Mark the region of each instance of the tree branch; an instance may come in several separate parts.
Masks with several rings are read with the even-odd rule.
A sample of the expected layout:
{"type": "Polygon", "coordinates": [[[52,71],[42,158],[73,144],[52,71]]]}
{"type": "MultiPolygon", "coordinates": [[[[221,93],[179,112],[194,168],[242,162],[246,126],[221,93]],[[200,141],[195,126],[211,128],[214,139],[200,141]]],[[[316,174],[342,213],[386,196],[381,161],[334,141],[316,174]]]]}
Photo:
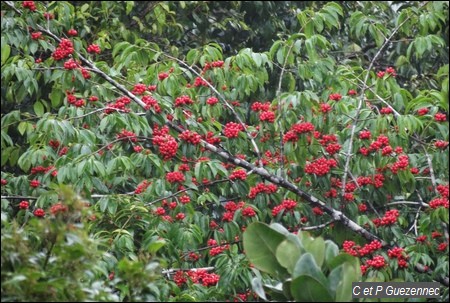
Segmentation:
{"type": "Polygon", "coordinates": [[[330,225],[335,222],[335,220],[331,220],[327,222],[319,225],[313,226],[311,226],[301,227],[300,230],[305,231],[315,230],[324,228],[329,225],[330,225]]]}
{"type": "Polygon", "coordinates": [[[342,181],[341,197],[343,198],[345,193],[345,189],[351,158],[353,147],[353,143],[357,127],[357,122],[364,103],[365,96],[365,92],[368,88],[367,83],[369,78],[370,72],[374,64],[377,59],[381,54],[384,49],[389,43],[398,31],[410,18],[409,15],[405,20],[396,27],[388,38],[386,39],[373,58],[370,63],[364,80],[359,102],[358,106],[356,110],[355,119],[352,125],[349,144],[348,146],[347,153],[349,155],[346,159],[342,181]]]}

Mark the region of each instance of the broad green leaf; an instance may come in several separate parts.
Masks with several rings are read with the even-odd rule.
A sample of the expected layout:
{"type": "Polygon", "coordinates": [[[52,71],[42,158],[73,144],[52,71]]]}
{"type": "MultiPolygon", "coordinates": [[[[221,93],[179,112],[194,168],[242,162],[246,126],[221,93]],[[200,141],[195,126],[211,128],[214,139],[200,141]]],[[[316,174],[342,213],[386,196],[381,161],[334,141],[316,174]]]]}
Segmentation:
{"type": "Polygon", "coordinates": [[[23,122],[20,122],[18,126],[18,130],[21,135],[24,135],[25,131],[26,133],[27,127],[28,122],[21,121],[23,122]]]}
{"type": "Polygon", "coordinates": [[[254,277],[252,280],[251,285],[252,283],[252,289],[258,296],[264,300],[267,300],[264,289],[263,288],[262,281],[260,277],[254,277]]]}
{"type": "Polygon", "coordinates": [[[304,244],[305,248],[305,250],[313,255],[318,266],[321,267],[323,263],[325,254],[325,243],[322,237],[318,237],[311,241],[304,244]]]}
{"type": "Polygon", "coordinates": [[[328,268],[329,266],[330,268],[330,261],[334,259],[339,253],[339,248],[334,242],[330,240],[326,240],[325,243],[325,262],[328,268]]]}
{"type": "Polygon", "coordinates": [[[277,277],[284,277],[287,273],[285,268],[278,263],[276,256],[276,251],[278,246],[286,237],[271,228],[266,224],[259,222],[254,222],[248,226],[243,236],[244,249],[249,260],[257,268],[277,277]]]}
{"type": "Polygon", "coordinates": [[[44,108],[43,104],[39,101],[36,101],[34,104],[34,111],[37,116],[43,116],[44,114],[44,108]]]}
{"type": "Polygon", "coordinates": [[[2,71],[3,69],[3,64],[5,64],[7,59],[9,58],[11,50],[11,47],[7,44],[3,44],[3,40],[2,38],[1,53],[1,57],[2,71]]]}
{"type": "Polygon", "coordinates": [[[157,240],[149,244],[147,250],[152,254],[154,254],[161,248],[166,244],[166,240],[165,242],[164,239],[160,239],[162,240],[157,240]]]}
{"type": "Polygon", "coordinates": [[[346,262],[352,263],[354,267],[359,266],[359,262],[357,258],[346,253],[342,253],[340,254],[330,261],[329,266],[330,269],[333,269],[346,262]]]}
{"type": "Polygon", "coordinates": [[[289,273],[292,274],[295,266],[301,254],[300,248],[295,244],[293,242],[286,239],[282,242],[281,242],[276,251],[276,256],[279,263],[288,270],[289,273]]]}
{"type": "Polygon", "coordinates": [[[360,275],[359,274],[360,269],[359,266],[354,268],[353,264],[347,262],[342,265],[343,267],[343,274],[342,279],[338,286],[336,290],[336,295],[335,302],[348,302],[352,300],[352,282],[359,282],[360,275]]]}
{"type": "Polygon", "coordinates": [[[297,302],[332,302],[334,301],[328,289],[321,283],[312,277],[307,275],[302,275],[294,279],[291,283],[290,289],[292,295],[297,302]]]}
{"type": "Polygon", "coordinates": [[[311,253],[304,253],[300,258],[296,264],[292,276],[294,279],[300,276],[305,275],[313,277],[314,279],[318,281],[325,286],[327,286],[327,281],[320,267],[316,263],[315,259],[311,253]]]}

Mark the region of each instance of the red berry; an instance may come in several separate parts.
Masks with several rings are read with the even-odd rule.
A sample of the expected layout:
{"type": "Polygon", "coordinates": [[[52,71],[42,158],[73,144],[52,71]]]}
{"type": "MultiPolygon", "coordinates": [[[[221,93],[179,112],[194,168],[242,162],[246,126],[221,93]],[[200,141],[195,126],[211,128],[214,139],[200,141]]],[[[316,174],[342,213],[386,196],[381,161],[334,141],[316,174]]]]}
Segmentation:
{"type": "Polygon", "coordinates": [[[39,187],[40,183],[40,181],[36,180],[31,180],[30,182],[30,186],[35,188],[39,187]]]}
{"type": "Polygon", "coordinates": [[[87,51],[89,53],[91,53],[100,54],[101,50],[99,46],[96,44],[92,44],[88,46],[87,51]]]}
{"type": "Polygon", "coordinates": [[[45,215],[45,211],[43,209],[39,208],[37,209],[33,212],[34,216],[39,217],[44,217],[45,215]]]}
{"type": "Polygon", "coordinates": [[[77,36],[78,34],[78,32],[74,29],[69,29],[71,30],[67,30],[69,31],[67,32],[69,36],[77,36]]]}
{"type": "Polygon", "coordinates": [[[28,209],[29,207],[29,202],[24,200],[25,201],[21,201],[19,204],[19,208],[22,209],[28,209]]]}

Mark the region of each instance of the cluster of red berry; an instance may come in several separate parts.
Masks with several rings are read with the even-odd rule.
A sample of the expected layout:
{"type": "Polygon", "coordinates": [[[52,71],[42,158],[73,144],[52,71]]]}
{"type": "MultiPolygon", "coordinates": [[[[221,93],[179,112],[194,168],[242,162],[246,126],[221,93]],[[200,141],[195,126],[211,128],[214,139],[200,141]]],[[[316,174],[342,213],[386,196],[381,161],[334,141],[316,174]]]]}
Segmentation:
{"type": "Polygon", "coordinates": [[[317,159],[305,165],[305,173],[310,174],[314,174],[318,176],[323,176],[327,174],[331,169],[332,168],[337,166],[337,161],[334,159],[327,159],[323,157],[317,159]]]}
{"type": "Polygon", "coordinates": [[[31,174],[36,175],[34,174],[43,173],[47,173],[52,170],[55,169],[55,166],[50,166],[46,167],[42,166],[37,166],[32,168],[31,169],[31,174]]]}
{"type": "Polygon", "coordinates": [[[367,260],[366,263],[368,267],[372,267],[376,269],[380,269],[385,267],[387,264],[385,258],[381,255],[376,255],[371,259],[367,260]]]}
{"type": "Polygon", "coordinates": [[[87,51],[89,53],[91,53],[100,54],[101,50],[99,46],[96,44],[92,44],[88,46],[87,51]]]}
{"type": "Polygon", "coordinates": [[[312,132],[314,131],[314,126],[312,123],[308,122],[300,122],[302,123],[297,123],[292,126],[290,130],[286,132],[286,133],[283,137],[283,142],[287,142],[289,141],[294,142],[298,141],[298,135],[300,134],[312,132]]]}
{"type": "Polygon", "coordinates": [[[146,104],[145,109],[148,110],[152,108],[153,108],[156,113],[160,113],[161,112],[161,108],[159,105],[157,100],[150,96],[147,95],[142,97],[142,101],[146,104]]]}
{"type": "Polygon", "coordinates": [[[331,112],[332,108],[332,106],[330,104],[326,103],[321,103],[320,106],[320,111],[325,114],[329,112],[331,112]]]}
{"type": "Polygon", "coordinates": [[[126,108],[127,105],[131,103],[131,101],[128,97],[124,96],[119,98],[114,102],[116,103],[110,103],[106,105],[105,114],[108,114],[116,112],[119,110],[124,112],[128,112],[131,110],[128,108],[126,108]]]}
{"type": "Polygon", "coordinates": [[[387,226],[395,224],[399,215],[400,215],[398,210],[394,209],[386,212],[382,219],[376,218],[372,220],[375,225],[375,226],[379,227],[380,226],[387,226]]]}
{"type": "Polygon", "coordinates": [[[447,198],[441,197],[443,198],[436,198],[430,201],[429,204],[430,208],[435,209],[439,207],[449,208],[449,201],[447,196],[447,198]]]}
{"type": "Polygon", "coordinates": [[[205,141],[209,143],[210,144],[218,144],[222,141],[221,140],[219,137],[215,137],[213,132],[212,131],[208,131],[204,137],[205,141]]]}
{"type": "Polygon", "coordinates": [[[288,213],[288,212],[292,212],[297,205],[297,202],[291,199],[284,199],[281,204],[276,206],[272,209],[272,215],[275,217],[281,212],[285,210],[287,210],[282,214],[284,215],[288,213]]]}
{"type": "Polygon", "coordinates": [[[227,222],[231,222],[233,219],[236,211],[239,209],[243,208],[243,207],[245,204],[246,203],[242,201],[237,204],[234,202],[230,201],[226,203],[224,207],[226,211],[223,215],[222,217],[222,221],[227,222]]]}
{"type": "Polygon", "coordinates": [[[196,77],[194,83],[194,87],[199,87],[201,86],[208,87],[208,82],[207,82],[200,77],[196,77]]]}
{"type": "Polygon", "coordinates": [[[146,92],[147,88],[148,87],[144,84],[138,83],[139,84],[135,84],[133,88],[132,93],[135,95],[142,95],[146,92]]]}
{"type": "Polygon", "coordinates": [[[45,211],[41,208],[37,208],[33,213],[35,217],[44,217],[45,215],[45,211]]]}
{"type": "Polygon", "coordinates": [[[449,144],[449,142],[447,141],[439,140],[435,142],[434,145],[437,148],[442,149],[446,149],[449,144]]]}
{"type": "Polygon", "coordinates": [[[194,103],[194,102],[189,96],[185,95],[178,97],[175,100],[175,107],[180,107],[184,105],[190,105],[194,103]]]}
{"type": "Polygon", "coordinates": [[[199,144],[201,141],[201,136],[197,133],[194,131],[185,130],[184,132],[179,135],[179,138],[182,140],[187,142],[188,143],[195,145],[199,144]]]}
{"type": "Polygon", "coordinates": [[[217,241],[213,239],[209,239],[207,242],[207,246],[214,246],[216,247],[212,247],[209,251],[209,255],[211,256],[215,256],[220,254],[224,251],[230,248],[229,244],[223,244],[225,245],[216,246],[218,245],[217,241]]]}
{"type": "Polygon", "coordinates": [[[243,130],[243,126],[241,124],[233,122],[228,122],[225,126],[223,131],[225,136],[228,138],[237,138],[239,134],[239,132],[243,130]]]}
{"type": "Polygon", "coordinates": [[[68,30],[67,34],[70,36],[77,36],[78,34],[77,30],[73,29],[69,29],[71,30],[68,30]]]}
{"type": "Polygon", "coordinates": [[[25,200],[21,201],[19,204],[19,208],[25,210],[29,208],[29,202],[25,200]]]}
{"type": "Polygon", "coordinates": [[[128,140],[134,143],[137,142],[137,137],[135,133],[131,131],[125,130],[125,129],[120,132],[120,133],[116,135],[116,138],[123,141],[128,140]]]}
{"type": "Polygon", "coordinates": [[[267,185],[263,183],[258,183],[255,187],[251,187],[250,190],[249,195],[248,195],[250,199],[254,199],[258,194],[262,193],[267,194],[271,194],[276,192],[278,188],[275,184],[269,184],[267,185]]]}
{"type": "Polygon", "coordinates": [[[383,115],[385,115],[392,114],[393,112],[393,110],[389,107],[384,107],[380,109],[380,113],[383,115]]]}
{"type": "Polygon", "coordinates": [[[149,186],[151,185],[151,182],[147,180],[145,180],[138,184],[138,185],[134,192],[135,194],[139,194],[145,191],[148,187],[149,186]]]}
{"type": "Polygon", "coordinates": [[[407,254],[405,253],[403,248],[397,247],[391,248],[393,249],[388,250],[388,255],[390,259],[395,259],[396,257],[398,264],[399,268],[404,268],[408,267],[407,259],[409,258],[407,254]]]}
{"type": "Polygon", "coordinates": [[[184,177],[183,173],[177,171],[175,172],[168,172],[166,175],[166,180],[170,183],[182,183],[185,181],[185,177],[184,177]]]}
{"type": "Polygon", "coordinates": [[[162,72],[158,74],[158,78],[160,82],[161,81],[169,77],[169,74],[165,72],[162,72]]]}
{"type": "Polygon", "coordinates": [[[241,180],[245,180],[247,177],[246,171],[242,169],[238,169],[234,171],[233,171],[230,176],[229,179],[233,181],[238,179],[241,180]]]}
{"type": "Polygon", "coordinates": [[[74,52],[74,49],[72,41],[68,39],[63,38],[56,49],[55,50],[52,54],[52,57],[55,59],[53,60],[59,61],[68,57],[74,52]]]}
{"type": "Polygon", "coordinates": [[[166,135],[158,135],[154,136],[152,141],[155,146],[156,144],[159,148],[160,153],[163,155],[164,160],[167,160],[172,158],[175,156],[178,149],[178,144],[175,138],[174,138],[168,134],[164,134],[166,135]]]}
{"type": "Polygon", "coordinates": [[[392,173],[397,174],[398,171],[401,170],[406,170],[409,164],[409,159],[407,155],[400,155],[397,161],[391,165],[390,166],[392,173]]]}
{"type": "Polygon", "coordinates": [[[224,64],[224,61],[220,60],[216,61],[214,61],[210,63],[206,62],[203,69],[203,73],[212,68],[222,68],[224,64]]]}
{"type": "Polygon", "coordinates": [[[438,122],[445,122],[446,120],[446,115],[443,113],[436,113],[434,117],[435,121],[438,122]]]}
{"type": "Polygon", "coordinates": [[[254,209],[250,206],[247,207],[243,209],[242,210],[242,216],[247,217],[252,217],[256,216],[256,213],[254,209]]]}
{"type": "Polygon", "coordinates": [[[77,99],[75,95],[73,95],[73,93],[69,91],[66,91],[66,96],[68,103],[77,107],[81,107],[85,106],[86,102],[84,99],[77,99]]]}
{"type": "Polygon", "coordinates": [[[193,283],[197,284],[201,284],[204,286],[213,286],[217,284],[220,279],[220,276],[214,273],[209,274],[206,270],[197,270],[183,271],[181,270],[176,272],[173,279],[176,284],[180,287],[187,283],[188,279],[190,279],[193,283]]]}
{"type": "Polygon", "coordinates": [[[50,211],[53,215],[56,215],[60,213],[64,213],[68,211],[68,206],[63,204],[61,203],[63,202],[59,202],[51,206],[50,211]]]}
{"type": "Polygon", "coordinates": [[[333,101],[340,101],[342,99],[342,95],[338,93],[333,93],[329,95],[329,99],[333,101]]]}
{"type": "Polygon", "coordinates": [[[382,78],[387,74],[393,77],[397,77],[395,76],[397,75],[395,69],[392,67],[387,67],[385,71],[381,71],[377,72],[377,76],[378,78],[382,78]]]}
{"type": "Polygon", "coordinates": [[[30,33],[32,39],[35,40],[44,39],[43,35],[42,37],[42,32],[38,31],[36,32],[34,32],[30,33]]]}
{"type": "Polygon", "coordinates": [[[68,59],[68,60],[64,62],[64,69],[68,70],[72,70],[77,68],[79,67],[79,63],[77,62],[72,58],[68,59]]]}
{"type": "Polygon", "coordinates": [[[22,7],[31,10],[29,11],[34,11],[36,10],[36,6],[34,2],[35,1],[23,1],[22,3],[22,7]]]}
{"type": "Polygon", "coordinates": [[[345,252],[353,256],[360,257],[362,257],[370,254],[374,252],[382,247],[381,243],[379,241],[375,240],[368,244],[366,244],[362,247],[358,245],[356,245],[354,241],[346,240],[343,244],[343,248],[345,252]]]}
{"type": "Polygon", "coordinates": [[[211,97],[207,99],[206,102],[208,105],[212,106],[218,103],[220,101],[215,97],[211,97]]]}
{"type": "Polygon", "coordinates": [[[40,186],[40,181],[38,180],[31,180],[30,182],[30,186],[34,188],[36,188],[40,186]]]}

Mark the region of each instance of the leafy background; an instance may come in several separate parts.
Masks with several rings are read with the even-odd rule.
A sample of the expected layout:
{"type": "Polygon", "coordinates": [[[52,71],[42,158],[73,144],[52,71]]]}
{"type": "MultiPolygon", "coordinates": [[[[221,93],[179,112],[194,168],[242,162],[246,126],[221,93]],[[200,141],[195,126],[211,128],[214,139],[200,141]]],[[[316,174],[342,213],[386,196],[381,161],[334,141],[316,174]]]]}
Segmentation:
{"type": "Polygon", "coordinates": [[[177,2],[89,1],[56,2],[4,1],[2,5],[1,168],[2,188],[2,300],[87,301],[155,301],[349,300],[348,281],[338,286],[341,275],[363,281],[441,281],[442,302],[448,297],[448,2],[302,2],[280,1],[177,2]],[[73,52],[63,60],[55,60],[55,51],[64,37],[73,43],[73,52]],[[371,265],[377,256],[385,261],[382,267],[371,265]],[[391,255],[394,248],[404,248],[398,258],[391,255]],[[99,47],[100,53],[88,51],[93,43],[99,47]],[[72,58],[76,68],[71,69],[64,63],[72,58]],[[260,261],[264,241],[270,241],[260,261]]]}

